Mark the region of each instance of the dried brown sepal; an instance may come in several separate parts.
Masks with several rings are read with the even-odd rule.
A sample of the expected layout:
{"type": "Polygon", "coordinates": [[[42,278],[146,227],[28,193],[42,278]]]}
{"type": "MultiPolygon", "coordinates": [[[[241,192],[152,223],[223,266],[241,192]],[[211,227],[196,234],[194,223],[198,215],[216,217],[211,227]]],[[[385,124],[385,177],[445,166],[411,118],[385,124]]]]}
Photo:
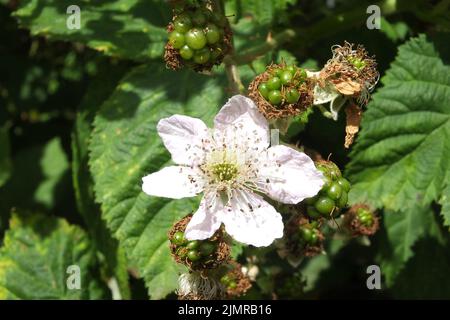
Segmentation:
{"type": "Polygon", "coordinates": [[[341,94],[354,97],[362,104],[367,103],[369,93],[374,87],[378,81],[379,77],[379,73],[376,68],[377,64],[374,56],[369,56],[363,45],[357,45],[355,50],[353,47],[355,45],[346,41],[343,46],[335,46],[332,48],[333,56],[326,64],[320,73],[321,83],[331,82],[341,94]]]}
{"type": "MultiPolygon", "coordinates": [[[[186,258],[182,259],[177,255],[177,251],[178,247],[170,241],[170,248],[171,254],[174,260],[178,263],[186,265],[190,270],[199,270],[214,269],[226,262],[230,259],[231,249],[228,243],[227,238],[223,230],[223,227],[220,227],[215,233],[212,237],[207,240],[217,242],[216,251],[212,254],[212,258],[206,261],[202,262],[193,262],[186,258]]],[[[174,224],[168,233],[168,237],[171,241],[175,233],[178,232],[183,232],[184,234],[187,225],[192,218],[192,214],[189,214],[174,224]]]]}
{"type": "Polygon", "coordinates": [[[379,218],[372,209],[368,206],[364,204],[355,204],[350,208],[344,216],[344,225],[349,231],[353,237],[364,236],[370,236],[375,234],[379,228],[379,218]],[[359,208],[362,208],[372,212],[373,222],[371,226],[366,226],[362,224],[358,218],[357,213],[359,208]]]}
{"type": "Polygon", "coordinates": [[[347,106],[345,110],[346,114],[346,133],[344,146],[345,148],[349,148],[353,142],[357,133],[358,133],[362,116],[362,109],[358,106],[357,105],[352,103],[347,106]]]}
{"type": "Polygon", "coordinates": [[[287,103],[284,99],[280,105],[276,106],[272,104],[263,97],[259,91],[258,88],[261,83],[267,81],[273,73],[275,69],[285,68],[287,64],[281,63],[283,64],[272,64],[268,66],[265,72],[259,75],[250,83],[248,88],[249,96],[255,103],[258,107],[259,111],[268,119],[274,119],[283,118],[291,116],[295,116],[305,111],[313,105],[314,99],[313,91],[315,83],[313,79],[308,78],[297,88],[293,83],[289,86],[283,86],[281,92],[284,97],[284,91],[286,91],[293,88],[298,90],[300,97],[297,103],[293,104],[287,103]]]}
{"type": "Polygon", "coordinates": [[[252,286],[250,279],[242,271],[242,266],[235,261],[230,261],[229,265],[232,267],[232,270],[227,273],[228,276],[233,279],[236,283],[236,287],[232,288],[226,288],[226,297],[230,299],[244,295],[252,286]]]}
{"type": "Polygon", "coordinates": [[[300,209],[303,212],[292,216],[287,223],[285,229],[285,253],[287,257],[291,256],[295,258],[302,257],[300,256],[311,257],[317,255],[323,252],[324,248],[323,247],[324,236],[319,230],[318,239],[318,243],[314,245],[309,244],[305,244],[300,241],[299,235],[299,231],[301,226],[310,224],[309,220],[304,213],[304,210],[300,209]]]}

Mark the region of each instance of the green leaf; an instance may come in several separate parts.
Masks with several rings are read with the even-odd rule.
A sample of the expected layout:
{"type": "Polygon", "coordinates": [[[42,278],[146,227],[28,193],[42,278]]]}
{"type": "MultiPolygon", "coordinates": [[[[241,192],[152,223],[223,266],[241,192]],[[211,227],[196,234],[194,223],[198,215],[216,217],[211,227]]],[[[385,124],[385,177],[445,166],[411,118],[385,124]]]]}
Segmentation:
{"type": "Polygon", "coordinates": [[[0,209],[5,212],[9,212],[12,207],[16,207],[45,210],[54,208],[56,204],[64,201],[64,197],[68,191],[64,180],[69,170],[69,162],[61,144],[61,140],[58,136],[49,141],[44,145],[37,145],[20,151],[14,156],[13,161],[15,169],[14,173],[5,185],[0,191],[0,209]]]}
{"type": "Polygon", "coordinates": [[[405,22],[400,22],[392,23],[383,17],[380,18],[381,24],[381,31],[386,34],[387,37],[391,40],[395,42],[402,40],[404,40],[409,30],[408,26],[405,22]]]}
{"type": "Polygon", "coordinates": [[[386,233],[386,237],[385,242],[382,246],[382,254],[379,260],[387,286],[389,287],[393,285],[395,278],[400,272],[405,264],[414,254],[412,248],[416,241],[425,235],[428,229],[429,221],[432,213],[430,209],[417,207],[416,208],[400,212],[387,211],[384,217],[383,222],[386,233]]]}
{"type": "Polygon", "coordinates": [[[401,299],[449,299],[450,295],[450,279],[448,276],[448,270],[450,270],[450,254],[448,248],[439,243],[435,239],[425,238],[417,242],[414,248],[415,256],[409,260],[405,267],[399,275],[394,285],[390,290],[394,298],[401,299]]]}
{"type": "Polygon", "coordinates": [[[156,125],[161,118],[176,114],[183,114],[201,118],[209,122],[223,102],[222,89],[224,85],[220,79],[195,74],[190,71],[170,72],[160,65],[149,64],[137,68],[125,77],[114,93],[102,106],[94,122],[95,127],[91,142],[90,167],[94,178],[96,198],[101,204],[103,215],[108,225],[123,246],[132,264],[137,266],[140,275],[144,278],[151,298],[157,299],[163,297],[176,288],[178,268],[170,257],[167,236],[167,232],[171,225],[181,217],[195,210],[197,206],[197,199],[184,199],[176,201],[148,196],[141,191],[142,177],[161,168],[168,163],[170,157],[156,132],[156,125]]]}
{"type": "Polygon", "coordinates": [[[69,6],[77,4],[70,0],[25,0],[20,2],[18,10],[14,14],[17,18],[21,26],[29,28],[33,35],[45,36],[53,40],[74,41],[85,43],[90,47],[111,56],[116,56],[140,61],[144,61],[150,58],[157,58],[162,56],[167,35],[165,28],[170,19],[170,10],[165,2],[154,0],[142,1],[134,0],[100,1],[102,2],[82,1],[78,5],[81,11],[81,22],[80,29],[69,29],[66,24],[67,20],[71,15],[66,13],[69,6]]]}
{"type": "Polygon", "coordinates": [[[0,250],[0,299],[99,299],[108,298],[107,289],[99,280],[95,270],[97,266],[95,252],[92,247],[85,232],[78,227],[69,225],[65,220],[46,217],[36,214],[25,217],[14,214],[10,222],[10,228],[5,235],[4,245],[0,250]],[[68,266],[77,265],[80,271],[80,289],[69,289],[67,285],[68,278],[74,273],[67,273],[68,266]]]}
{"type": "Polygon", "coordinates": [[[432,201],[447,198],[449,189],[443,189],[450,181],[450,111],[448,103],[450,99],[450,67],[443,64],[432,44],[422,35],[399,47],[399,54],[382,80],[384,87],[378,90],[363,117],[362,128],[355,147],[351,154],[352,159],[348,167],[349,176],[353,186],[350,195],[351,202],[367,202],[376,207],[383,207],[396,211],[406,211],[416,206],[427,207],[432,201]]]}
{"type": "Polygon", "coordinates": [[[123,251],[119,248],[117,240],[113,238],[107,228],[106,223],[101,217],[100,207],[95,202],[95,198],[93,188],[93,181],[88,166],[88,149],[94,117],[101,104],[113,91],[118,82],[124,73],[124,68],[119,65],[110,70],[108,65],[104,65],[101,73],[93,79],[78,109],[74,129],[72,133],[72,148],[73,156],[72,173],[75,195],[77,202],[78,210],[86,223],[87,229],[95,247],[105,258],[107,281],[111,283],[117,282],[119,290],[113,294],[113,298],[130,299],[130,291],[128,281],[127,262],[123,251]]]}
{"type": "Polygon", "coordinates": [[[12,164],[10,156],[10,148],[8,128],[4,126],[0,128],[0,187],[4,185],[9,178],[11,174],[12,168],[12,164]]]}
{"type": "Polygon", "coordinates": [[[288,5],[294,5],[298,0],[227,0],[226,3],[226,11],[227,15],[236,15],[236,20],[246,15],[251,15],[254,20],[258,23],[263,25],[270,24],[275,21],[279,20],[280,16],[287,11],[288,5]]]}

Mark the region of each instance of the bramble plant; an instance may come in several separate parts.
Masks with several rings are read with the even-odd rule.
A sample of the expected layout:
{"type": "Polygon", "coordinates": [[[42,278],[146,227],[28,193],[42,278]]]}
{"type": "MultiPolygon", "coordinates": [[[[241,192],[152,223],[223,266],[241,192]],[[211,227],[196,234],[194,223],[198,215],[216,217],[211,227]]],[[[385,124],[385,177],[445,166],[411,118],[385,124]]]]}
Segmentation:
{"type": "Polygon", "coordinates": [[[191,300],[228,299],[299,299],[341,297],[426,298],[450,298],[450,281],[445,272],[450,268],[450,89],[448,1],[380,1],[374,4],[366,1],[303,2],[295,0],[173,0],[167,1],[109,0],[96,4],[84,1],[0,0],[2,31],[0,71],[0,209],[0,299],[170,299],[191,300]],[[381,270],[381,287],[366,285],[368,265],[381,270]],[[380,7],[382,16],[368,28],[367,6],[380,7]]]}

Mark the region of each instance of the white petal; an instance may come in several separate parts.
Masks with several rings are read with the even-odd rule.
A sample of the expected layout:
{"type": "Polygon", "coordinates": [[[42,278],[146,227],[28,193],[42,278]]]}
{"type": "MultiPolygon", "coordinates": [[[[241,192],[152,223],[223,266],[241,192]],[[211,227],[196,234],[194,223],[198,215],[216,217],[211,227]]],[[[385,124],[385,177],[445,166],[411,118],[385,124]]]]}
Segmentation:
{"type": "Polygon", "coordinates": [[[335,99],[336,97],[340,95],[338,91],[334,89],[334,87],[330,85],[328,85],[323,88],[321,86],[317,85],[314,88],[314,105],[323,104],[327,103],[335,99]]]}
{"type": "Polygon", "coordinates": [[[223,209],[223,205],[221,200],[217,198],[214,193],[208,193],[203,198],[198,209],[194,214],[187,226],[185,232],[185,237],[189,240],[203,240],[211,237],[220,226],[221,222],[219,219],[219,212],[223,209]]]}
{"type": "Polygon", "coordinates": [[[159,197],[163,197],[177,199],[188,197],[193,197],[202,191],[204,186],[204,182],[198,171],[189,167],[181,166],[171,166],[163,168],[159,171],[146,176],[142,179],[143,181],[142,189],[146,194],[159,197]]]}
{"type": "Polygon", "coordinates": [[[260,172],[263,183],[262,189],[264,189],[271,198],[280,202],[288,204],[296,204],[304,199],[316,195],[320,190],[324,183],[322,173],[316,169],[313,160],[303,153],[282,145],[278,145],[272,147],[267,150],[267,166],[262,166],[260,172]]]}
{"type": "Polygon", "coordinates": [[[182,115],[175,115],[168,118],[161,119],[157,126],[157,130],[164,144],[171,154],[174,162],[178,164],[191,165],[195,162],[195,158],[201,157],[203,153],[201,147],[201,139],[208,135],[208,127],[199,119],[194,118],[182,115]]]}
{"type": "Polygon", "coordinates": [[[267,121],[264,116],[260,113],[252,100],[242,95],[236,95],[231,98],[228,101],[222,108],[216,116],[214,121],[215,129],[222,130],[235,130],[246,131],[242,136],[250,137],[254,143],[266,148],[269,144],[269,126],[267,121]]]}
{"type": "Polygon", "coordinates": [[[340,110],[344,104],[346,100],[345,96],[339,95],[338,96],[334,98],[331,102],[330,106],[330,110],[333,118],[333,120],[337,121],[338,119],[338,114],[340,110]]]}
{"type": "Polygon", "coordinates": [[[221,214],[221,220],[225,225],[226,232],[236,240],[240,242],[258,247],[269,246],[274,240],[283,236],[283,224],[281,215],[268,203],[260,196],[248,191],[238,191],[234,190],[232,198],[221,214]]]}

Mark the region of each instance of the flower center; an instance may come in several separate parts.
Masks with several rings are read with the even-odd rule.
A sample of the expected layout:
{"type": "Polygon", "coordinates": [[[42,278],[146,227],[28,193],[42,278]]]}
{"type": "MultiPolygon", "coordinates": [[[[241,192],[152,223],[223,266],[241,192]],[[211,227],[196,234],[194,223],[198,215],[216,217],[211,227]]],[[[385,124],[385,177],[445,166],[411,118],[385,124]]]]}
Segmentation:
{"type": "Polygon", "coordinates": [[[211,170],[214,175],[215,179],[221,182],[225,182],[230,181],[236,178],[238,173],[238,169],[236,165],[231,163],[219,163],[211,165],[211,170]]]}

